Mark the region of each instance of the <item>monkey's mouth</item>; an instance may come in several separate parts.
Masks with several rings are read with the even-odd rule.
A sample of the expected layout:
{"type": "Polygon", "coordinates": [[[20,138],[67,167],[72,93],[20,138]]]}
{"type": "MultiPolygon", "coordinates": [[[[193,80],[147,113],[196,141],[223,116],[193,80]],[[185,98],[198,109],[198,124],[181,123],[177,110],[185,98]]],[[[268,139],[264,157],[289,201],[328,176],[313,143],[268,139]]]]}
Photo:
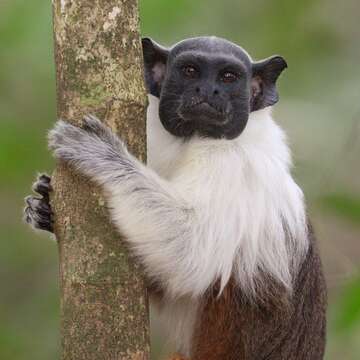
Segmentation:
{"type": "Polygon", "coordinates": [[[185,121],[193,121],[191,120],[200,121],[204,121],[218,124],[220,123],[224,123],[227,119],[226,113],[212,104],[206,101],[200,101],[184,106],[183,105],[180,111],[180,114],[185,121]]]}

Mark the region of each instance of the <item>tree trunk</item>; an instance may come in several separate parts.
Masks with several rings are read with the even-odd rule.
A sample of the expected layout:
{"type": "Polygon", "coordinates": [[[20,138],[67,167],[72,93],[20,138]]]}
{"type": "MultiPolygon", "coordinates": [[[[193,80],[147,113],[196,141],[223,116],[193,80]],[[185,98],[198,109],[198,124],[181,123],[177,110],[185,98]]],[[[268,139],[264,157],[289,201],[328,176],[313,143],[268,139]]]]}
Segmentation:
{"type": "MultiPolygon", "coordinates": [[[[104,200],[98,188],[88,180],[76,174],[63,164],[58,164],[52,179],[54,193],[52,204],[55,214],[55,231],[58,241],[60,258],[62,359],[70,360],[133,359],[149,359],[149,334],[148,305],[145,286],[139,267],[130,260],[123,242],[109,221],[104,200]]],[[[94,114],[104,121],[127,142],[129,149],[144,162],[146,154],[145,119],[146,95],[143,83],[143,65],[139,29],[137,0],[53,0],[54,29],[57,88],[58,117],[80,125],[84,114],[94,114]]]]}

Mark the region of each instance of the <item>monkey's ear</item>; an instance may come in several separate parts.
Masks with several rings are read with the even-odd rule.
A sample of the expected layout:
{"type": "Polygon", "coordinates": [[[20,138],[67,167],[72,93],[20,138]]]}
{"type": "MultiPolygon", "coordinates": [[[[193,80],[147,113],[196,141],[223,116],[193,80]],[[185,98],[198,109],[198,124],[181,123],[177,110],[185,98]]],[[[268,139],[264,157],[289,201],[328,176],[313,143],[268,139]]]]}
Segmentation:
{"type": "Polygon", "coordinates": [[[286,67],[287,69],[287,62],[280,56],[274,56],[267,59],[253,63],[252,71],[251,94],[251,111],[259,110],[269,106],[271,106],[278,102],[279,98],[278,92],[276,86],[276,82],[279,76],[286,67]]]}
{"type": "Polygon", "coordinates": [[[142,41],[143,54],[144,58],[145,78],[146,86],[149,93],[155,96],[160,97],[161,86],[165,76],[166,70],[166,65],[169,53],[169,50],[156,43],[156,42],[149,38],[143,38],[142,41]]]}

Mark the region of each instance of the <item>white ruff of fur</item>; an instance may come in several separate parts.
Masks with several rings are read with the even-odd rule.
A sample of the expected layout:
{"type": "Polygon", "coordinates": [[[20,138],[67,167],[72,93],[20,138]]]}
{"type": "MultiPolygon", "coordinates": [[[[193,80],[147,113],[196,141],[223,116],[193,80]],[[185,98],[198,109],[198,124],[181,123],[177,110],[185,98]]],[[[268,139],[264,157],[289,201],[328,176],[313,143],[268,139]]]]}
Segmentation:
{"type": "Polygon", "coordinates": [[[189,271],[185,277],[173,284],[178,293],[202,294],[216,279],[221,279],[221,289],[225,286],[233,273],[243,290],[250,295],[254,295],[255,287],[261,286],[261,274],[268,275],[291,290],[292,286],[292,275],[305,255],[308,246],[306,216],[302,191],[294,181],[290,173],[291,157],[284,132],[272,119],[268,109],[252,113],[244,132],[235,140],[217,140],[195,137],[186,142],[169,134],[161,125],[158,115],[158,99],[151,96],[148,112],[148,165],[172,184],[194,211],[194,222],[195,230],[192,236],[186,238],[189,255],[189,271]]]}
{"type": "MultiPolygon", "coordinates": [[[[221,289],[225,287],[232,273],[248,297],[256,296],[256,289],[261,289],[261,281],[265,279],[259,274],[271,276],[291,292],[293,278],[308,248],[307,227],[305,209],[302,191],[293,180],[290,173],[291,157],[284,133],[271,117],[269,109],[262,110],[251,114],[244,132],[235,140],[217,140],[194,138],[186,142],[170,135],[162,126],[158,116],[158,99],[151,96],[147,119],[148,149],[148,165],[163,178],[168,180],[194,210],[193,225],[196,229],[191,237],[187,236],[183,241],[187,241],[187,259],[181,259],[182,253],[175,250],[170,265],[184,276],[175,275],[172,280],[173,290],[180,295],[186,294],[201,295],[216,279],[221,279],[221,289]],[[183,267],[177,268],[177,263],[183,267]]],[[[186,296],[179,300],[172,301],[168,299],[160,310],[160,314],[177,349],[187,356],[191,356],[191,341],[198,302],[195,298],[189,300],[186,296]]]]}

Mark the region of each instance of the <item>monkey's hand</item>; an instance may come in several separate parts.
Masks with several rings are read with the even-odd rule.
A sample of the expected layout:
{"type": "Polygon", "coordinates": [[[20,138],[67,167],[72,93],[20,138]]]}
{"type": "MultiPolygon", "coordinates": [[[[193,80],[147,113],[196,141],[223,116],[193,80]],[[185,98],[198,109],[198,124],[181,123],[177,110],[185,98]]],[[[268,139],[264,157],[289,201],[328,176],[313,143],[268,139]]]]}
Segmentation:
{"type": "Polygon", "coordinates": [[[68,163],[81,172],[97,182],[102,186],[109,182],[114,170],[125,169],[129,167],[129,154],[124,144],[109,128],[104,125],[96,118],[92,116],[85,117],[81,128],[60,120],[56,124],[54,128],[49,134],[49,146],[53,151],[55,157],[68,163]]]}
{"type": "Polygon", "coordinates": [[[33,191],[41,196],[34,196],[30,195],[25,198],[26,206],[24,210],[24,220],[29,224],[35,229],[45,230],[46,231],[53,232],[53,213],[49,201],[49,194],[52,190],[51,183],[50,185],[51,179],[48,175],[44,174],[40,174],[35,182],[32,187],[33,191]]]}

